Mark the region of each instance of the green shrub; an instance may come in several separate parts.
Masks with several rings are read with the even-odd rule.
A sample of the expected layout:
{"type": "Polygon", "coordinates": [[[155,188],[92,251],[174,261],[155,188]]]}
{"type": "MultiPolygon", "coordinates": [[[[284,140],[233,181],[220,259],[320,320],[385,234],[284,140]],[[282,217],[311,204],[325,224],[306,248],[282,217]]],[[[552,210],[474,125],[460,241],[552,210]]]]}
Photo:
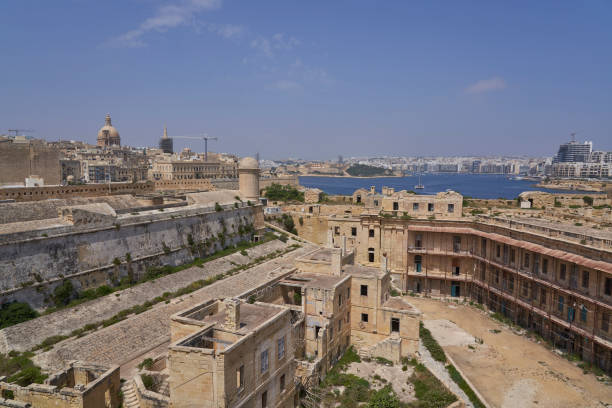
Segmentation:
{"type": "Polygon", "coordinates": [[[3,389],[2,392],[2,398],[10,400],[13,400],[14,398],[14,392],[11,390],[7,389],[3,389]]]}
{"type": "Polygon", "coordinates": [[[215,204],[215,211],[219,212],[223,211],[223,207],[217,202],[215,204]]]}
{"type": "Polygon", "coordinates": [[[400,408],[401,406],[400,402],[397,396],[389,384],[381,389],[372,393],[370,400],[367,406],[369,408],[400,408]]]}
{"type": "Polygon", "coordinates": [[[380,356],[376,356],[378,357],[375,357],[375,361],[379,364],[390,366],[392,366],[394,365],[392,361],[380,356]]]}
{"type": "Polygon", "coordinates": [[[40,367],[33,365],[23,369],[12,376],[8,378],[8,382],[15,383],[23,387],[25,387],[33,383],[42,384],[47,377],[47,375],[41,373],[40,367]]]}
{"type": "Polygon", "coordinates": [[[272,201],[295,201],[304,202],[304,193],[296,189],[295,187],[287,185],[282,185],[274,183],[268,187],[264,191],[265,197],[272,201]]]}
{"type": "Polygon", "coordinates": [[[148,390],[153,390],[154,386],[154,380],[152,376],[146,374],[142,374],[141,377],[141,379],[145,388],[148,390]]]}
{"type": "Polygon", "coordinates": [[[151,358],[147,358],[141,362],[138,366],[141,370],[142,369],[150,370],[154,362],[153,361],[151,358]]]}
{"type": "Polygon", "coordinates": [[[584,201],[585,205],[592,206],[593,204],[593,197],[589,196],[583,196],[583,203],[584,201]]]}
{"type": "Polygon", "coordinates": [[[27,303],[20,302],[3,303],[0,309],[0,329],[14,325],[37,317],[40,315],[27,303]]]}
{"type": "Polygon", "coordinates": [[[57,307],[58,306],[67,305],[70,301],[74,293],[74,288],[70,280],[64,280],[62,284],[56,287],[53,292],[53,299],[57,307]]]}

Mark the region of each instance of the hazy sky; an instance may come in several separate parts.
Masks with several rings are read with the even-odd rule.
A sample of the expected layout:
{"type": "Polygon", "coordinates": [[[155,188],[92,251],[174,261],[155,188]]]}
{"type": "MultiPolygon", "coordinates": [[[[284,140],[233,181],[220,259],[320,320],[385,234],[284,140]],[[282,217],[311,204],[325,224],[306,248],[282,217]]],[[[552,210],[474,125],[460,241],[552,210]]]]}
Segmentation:
{"type": "MultiPolygon", "coordinates": [[[[420,155],[503,154],[550,155],[575,131],[579,140],[593,140],[595,149],[612,150],[612,1],[507,1],[215,0],[53,0],[1,0],[0,5],[0,133],[14,127],[35,129],[35,137],[87,140],[93,144],[106,112],[110,113],[125,145],[155,145],[166,123],[170,135],[189,135],[205,132],[220,139],[210,149],[246,155],[259,151],[262,158],[296,157],[329,159],[338,155],[420,155]]],[[[188,143],[198,151],[203,148],[197,143],[188,143]]]]}

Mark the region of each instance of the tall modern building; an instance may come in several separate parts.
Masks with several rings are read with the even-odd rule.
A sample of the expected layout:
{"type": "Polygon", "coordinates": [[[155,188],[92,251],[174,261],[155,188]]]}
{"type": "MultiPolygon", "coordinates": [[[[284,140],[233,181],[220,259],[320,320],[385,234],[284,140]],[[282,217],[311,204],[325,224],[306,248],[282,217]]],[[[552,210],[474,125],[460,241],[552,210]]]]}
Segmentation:
{"type": "Polygon", "coordinates": [[[557,154],[553,160],[553,163],[574,162],[588,162],[591,155],[592,149],[592,142],[586,141],[582,143],[573,140],[569,142],[562,144],[559,149],[557,154]]]}
{"type": "Polygon", "coordinates": [[[167,134],[167,129],[165,126],[164,129],[163,135],[159,142],[159,147],[164,153],[168,153],[172,154],[173,152],[173,139],[169,138],[167,134]]]}

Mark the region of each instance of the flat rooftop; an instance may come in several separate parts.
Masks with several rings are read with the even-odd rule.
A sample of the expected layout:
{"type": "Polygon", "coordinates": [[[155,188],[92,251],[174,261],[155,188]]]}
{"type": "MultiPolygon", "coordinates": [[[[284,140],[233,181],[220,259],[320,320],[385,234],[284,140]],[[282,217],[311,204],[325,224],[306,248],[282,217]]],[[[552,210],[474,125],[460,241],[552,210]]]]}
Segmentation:
{"type": "Polygon", "coordinates": [[[332,252],[331,248],[321,248],[317,250],[305,255],[304,256],[299,259],[301,260],[312,261],[318,261],[329,262],[331,263],[332,252]]]}
{"type": "MultiPolygon", "coordinates": [[[[245,334],[252,331],[260,325],[276,315],[284,312],[284,309],[270,305],[260,304],[241,303],[240,306],[240,328],[236,333],[241,334],[245,334]]],[[[196,319],[206,323],[212,323],[219,326],[224,326],[226,315],[225,309],[218,312],[207,316],[202,319],[196,319]]],[[[184,317],[194,318],[190,316],[186,316],[184,317]]]]}
{"type": "Polygon", "coordinates": [[[347,274],[358,277],[375,278],[380,276],[385,273],[380,269],[375,267],[368,267],[360,265],[346,265],[344,268],[344,273],[347,274]]]}
{"type": "Polygon", "coordinates": [[[295,284],[309,288],[316,288],[331,289],[348,277],[345,276],[339,276],[319,274],[309,273],[299,273],[290,276],[282,280],[281,283],[295,284]]]}

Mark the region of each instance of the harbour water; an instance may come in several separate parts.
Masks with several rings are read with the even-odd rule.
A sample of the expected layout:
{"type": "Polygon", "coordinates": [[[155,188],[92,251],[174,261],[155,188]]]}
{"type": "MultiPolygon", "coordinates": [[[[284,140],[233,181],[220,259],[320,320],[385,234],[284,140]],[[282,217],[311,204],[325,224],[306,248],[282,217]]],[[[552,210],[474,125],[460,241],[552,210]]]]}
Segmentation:
{"type": "Polygon", "coordinates": [[[420,194],[433,194],[451,189],[460,193],[465,196],[487,199],[501,198],[506,199],[514,199],[523,191],[540,191],[569,193],[565,190],[552,190],[535,187],[536,182],[532,180],[510,180],[507,176],[499,175],[447,174],[422,174],[421,179],[424,189],[417,190],[413,189],[419,180],[417,176],[365,178],[337,177],[318,177],[303,176],[299,177],[301,185],[310,188],[318,188],[330,195],[350,195],[357,189],[362,188],[369,189],[373,184],[380,193],[382,186],[393,187],[396,191],[403,190],[413,190],[420,194]]]}

